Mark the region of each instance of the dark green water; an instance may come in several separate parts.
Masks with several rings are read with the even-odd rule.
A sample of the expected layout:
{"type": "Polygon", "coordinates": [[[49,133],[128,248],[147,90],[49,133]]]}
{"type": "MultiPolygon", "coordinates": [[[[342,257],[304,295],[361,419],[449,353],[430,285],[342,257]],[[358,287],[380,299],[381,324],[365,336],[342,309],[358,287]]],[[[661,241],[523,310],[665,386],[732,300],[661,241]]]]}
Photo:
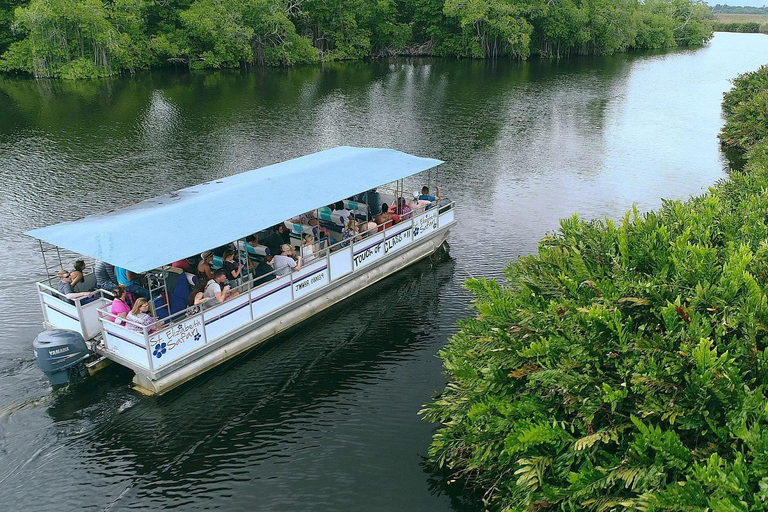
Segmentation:
{"type": "MultiPolygon", "coordinates": [[[[460,285],[470,276],[499,277],[506,262],[536,250],[537,241],[567,216],[620,218],[635,203],[641,211],[659,207],[662,198],[681,198],[700,193],[725,175],[726,164],[715,137],[721,126],[720,101],[730,78],[768,63],[768,36],[718,33],[710,45],[701,50],[540,63],[407,60],[253,72],[187,73],[158,72],[109,81],[70,83],[0,78],[0,484],[0,510],[264,510],[275,511],[406,510],[411,511],[474,510],[462,504],[461,491],[435,485],[435,478],[422,464],[434,427],[421,421],[416,412],[445,385],[437,352],[456,329],[456,320],[469,314],[470,298],[460,285]],[[445,160],[440,179],[444,194],[457,201],[458,226],[452,231],[449,255],[415,266],[168,395],[158,398],[140,397],[129,389],[130,373],[113,370],[78,388],[53,393],[34,363],[30,342],[41,329],[42,318],[32,284],[43,268],[35,243],[20,234],[25,230],[121,206],[196,183],[342,144],[387,147],[445,160]]],[[[193,237],[202,227],[181,225],[193,237]]],[[[231,204],[233,213],[249,205],[231,204]]]]}

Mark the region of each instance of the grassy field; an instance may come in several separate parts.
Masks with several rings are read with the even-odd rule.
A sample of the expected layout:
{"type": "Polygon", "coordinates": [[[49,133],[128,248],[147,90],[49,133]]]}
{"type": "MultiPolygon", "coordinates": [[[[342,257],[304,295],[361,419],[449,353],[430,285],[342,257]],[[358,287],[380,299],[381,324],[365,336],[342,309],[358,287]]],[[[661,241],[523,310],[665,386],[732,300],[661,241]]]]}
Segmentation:
{"type": "Polygon", "coordinates": [[[714,17],[715,21],[723,23],[760,23],[761,25],[768,22],[768,14],[715,14],[714,17]]]}

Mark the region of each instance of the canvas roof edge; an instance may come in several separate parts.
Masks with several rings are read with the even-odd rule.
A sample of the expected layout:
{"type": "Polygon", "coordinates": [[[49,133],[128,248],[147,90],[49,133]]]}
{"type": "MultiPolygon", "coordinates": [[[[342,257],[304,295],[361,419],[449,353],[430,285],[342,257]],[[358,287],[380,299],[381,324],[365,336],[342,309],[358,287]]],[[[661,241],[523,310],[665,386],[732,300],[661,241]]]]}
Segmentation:
{"type": "Polygon", "coordinates": [[[29,236],[68,250],[138,272],[143,272],[233,241],[292,217],[341,199],[418,173],[442,164],[441,160],[419,157],[391,149],[340,146],[256,169],[209,181],[156,197],[123,208],[24,232],[29,236]],[[189,225],[195,228],[192,235],[188,229],[189,225]]]}

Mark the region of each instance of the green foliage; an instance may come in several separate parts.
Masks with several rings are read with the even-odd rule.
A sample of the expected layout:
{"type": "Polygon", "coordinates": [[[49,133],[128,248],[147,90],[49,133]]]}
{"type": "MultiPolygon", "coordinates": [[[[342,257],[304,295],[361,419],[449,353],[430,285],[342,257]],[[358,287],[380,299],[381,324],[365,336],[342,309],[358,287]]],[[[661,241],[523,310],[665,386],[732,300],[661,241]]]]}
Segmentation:
{"type": "Polygon", "coordinates": [[[14,11],[16,7],[21,7],[29,3],[25,0],[0,0],[0,56],[4,53],[12,43],[17,41],[20,39],[19,34],[15,34],[11,29],[14,17],[14,11]]]}
{"type": "Polygon", "coordinates": [[[233,67],[253,59],[253,52],[250,42],[254,35],[254,30],[243,21],[243,10],[245,2],[225,0],[196,0],[187,10],[180,13],[182,25],[186,28],[190,41],[196,50],[190,58],[189,64],[192,69],[207,68],[233,67]]]}
{"type": "Polygon", "coordinates": [[[714,14],[768,14],[768,7],[765,6],[761,7],[739,6],[733,6],[725,4],[716,4],[712,9],[714,14]]]}
{"type": "Polygon", "coordinates": [[[478,58],[506,55],[522,58],[528,57],[530,50],[530,35],[533,27],[522,17],[523,11],[516,3],[505,0],[446,0],[444,6],[444,12],[447,17],[455,19],[460,26],[465,39],[469,44],[467,55],[478,58]]]}
{"type": "Polygon", "coordinates": [[[15,28],[27,37],[12,44],[0,62],[0,67],[7,70],[15,69],[28,72],[37,77],[87,78],[98,76],[107,76],[121,70],[133,71],[147,60],[146,45],[141,32],[143,0],[113,0],[108,5],[99,0],[32,0],[27,7],[18,7],[15,11],[15,28]]]}
{"type": "Polygon", "coordinates": [[[768,66],[762,66],[758,71],[739,75],[733,82],[734,87],[724,95],[723,109],[728,119],[720,135],[722,142],[727,146],[747,150],[757,143],[764,140],[768,134],[768,66]]]}
{"type": "Polygon", "coordinates": [[[527,58],[533,54],[557,59],[574,54],[606,54],[638,48],[662,48],[703,44],[712,34],[708,8],[697,0],[458,0],[41,0],[0,0],[0,70],[27,72],[36,76],[80,78],[102,76],[171,63],[197,68],[242,67],[252,65],[290,65],[401,54],[436,55],[481,58],[527,58]]]}
{"type": "MultiPolygon", "coordinates": [[[[443,392],[421,412],[427,420],[440,423],[429,452],[431,462],[484,493],[485,507],[495,510],[558,510],[725,511],[768,510],[768,233],[768,143],[765,131],[754,134],[746,170],[714,186],[708,194],[685,201],[667,201],[657,213],[628,212],[621,223],[588,221],[575,217],[561,221],[561,229],[540,241],[538,255],[521,258],[505,270],[507,285],[484,279],[469,280],[465,287],[474,294],[477,317],[460,321],[461,330],[440,353],[450,380],[443,392]]],[[[725,129],[750,114],[759,120],[766,113],[762,71],[737,78],[733,94],[739,96],[725,129]]]]}
{"type": "Polygon", "coordinates": [[[761,25],[757,22],[733,23],[727,23],[715,22],[713,25],[713,31],[746,33],[759,33],[761,25]]]}
{"type": "Polygon", "coordinates": [[[647,4],[648,8],[640,12],[639,17],[639,26],[636,41],[637,47],[647,49],[659,49],[672,47],[676,45],[675,34],[675,29],[676,23],[674,19],[663,12],[656,12],[653,3],[647,4]]]}

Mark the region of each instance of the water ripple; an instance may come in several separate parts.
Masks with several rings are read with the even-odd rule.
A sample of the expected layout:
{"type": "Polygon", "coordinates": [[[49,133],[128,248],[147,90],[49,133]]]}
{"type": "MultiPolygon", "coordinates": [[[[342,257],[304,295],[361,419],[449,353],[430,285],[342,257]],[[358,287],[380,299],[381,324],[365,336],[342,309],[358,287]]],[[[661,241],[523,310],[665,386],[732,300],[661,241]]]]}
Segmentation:
{"type": "MultiPolygon", "coordinates": [[[[163,72],[85,83],[0,79],[0,165],[0,217],[0,406],[0,509],[117,511],[154,510],[460,510],[462,501],[436,491],[421,464],[435,427],[420,420],[416,411],[446,384],[436,353],[456,330],[456,319],[470,314],[471,295],[461,286],[468,277],[502,277],[507,262],[535,251],[541,237],[575,212],[587,218],[619,218],[636,201],[641,208],[658,207],[662,198],[697,194],[724,174],[715,136],[721,124],[719,101],[729,78],[768,62],[768,41],[759,35],[718,34],[709,46],[699,51],[527,63],[408,59],[281,70],[179,74],[163,72]],[[22,235],[26,230],[115,208],[221,176],[261,166],[340,144],[390,147],[447,161],[438,174],[444,193],[457,201],[457,224],[450,239],[450,256],[424,261],[162,397],[147,398],[130,391],[131,373],[114,365],[84,384],[54,392],[36,367],[30,344],[43,322],[33,284],[43,273],[36,242],[22,235]]],[[[408,180],[406,190],[418,189],[427,179],[408,180]]],[[[64,254],[62,264],[69,266],[76,255],[64,254]]],[[[193,236],[199,226],[182,226],[193,236]]]]}

